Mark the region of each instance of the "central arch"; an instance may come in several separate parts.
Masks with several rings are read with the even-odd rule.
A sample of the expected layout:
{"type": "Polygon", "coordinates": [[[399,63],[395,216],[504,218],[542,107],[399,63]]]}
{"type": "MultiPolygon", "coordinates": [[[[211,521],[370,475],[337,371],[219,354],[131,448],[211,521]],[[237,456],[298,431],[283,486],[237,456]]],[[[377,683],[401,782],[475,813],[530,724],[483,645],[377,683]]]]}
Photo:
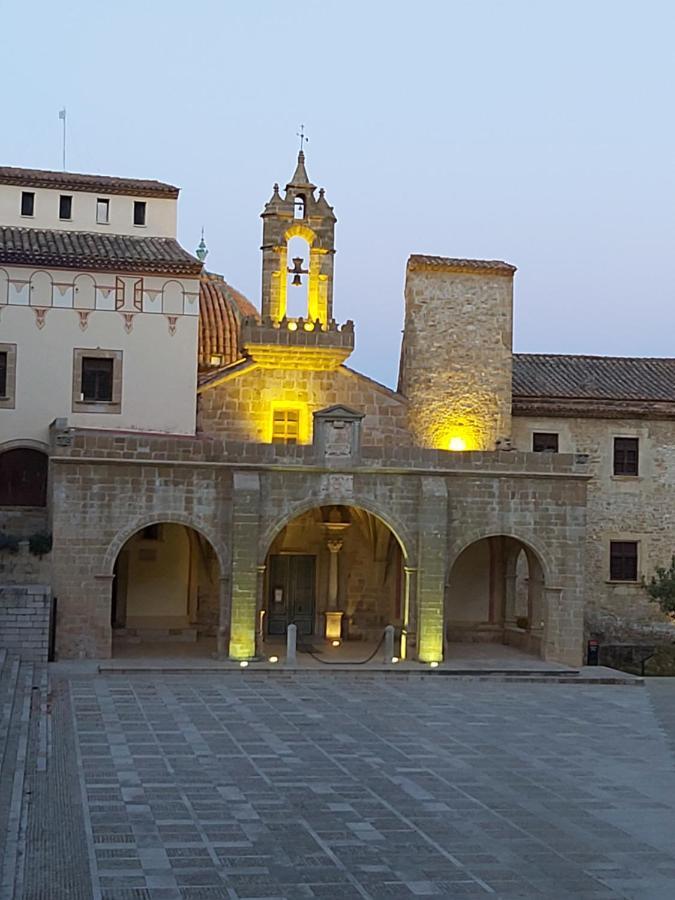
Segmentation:
{"type": "Polygon", "coordinates": [[[262,542],[264,579],[260,601],[260,631],[264,640],[282,638],[291,622],[296,625],[301,636],[315,641],[378,642],[386,625],[394,625],[399,631],[405,626],[407,611],[404,565],[408,556],[405,544],[390,524],[377,514],[357,504],[341,502],[318,504],[314,502],[300,505],[267,532],[262,542]]]}

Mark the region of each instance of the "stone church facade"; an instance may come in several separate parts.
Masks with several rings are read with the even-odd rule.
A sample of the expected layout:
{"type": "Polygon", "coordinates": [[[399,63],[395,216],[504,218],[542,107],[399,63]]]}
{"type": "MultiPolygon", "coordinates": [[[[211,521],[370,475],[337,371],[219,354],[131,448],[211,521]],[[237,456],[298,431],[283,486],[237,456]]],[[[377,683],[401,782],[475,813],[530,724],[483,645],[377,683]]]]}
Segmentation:
{"type": "Polygon", "coordinates": [[[0,419],[0,597],[11,596],[19,619],[21,586],[40,584],[57,599],[55,632],[58,657],[109,657],[121,646],[159,639],[188,640],[210,652],[238,660],[262,657],[293,621],[307,640],[378,641],[386,624],[394,624],[401,658],[441,662],[458,641],[500,641],[552,661],[581,664],[587,634],[630,635],[667,628],[647,600],[640,580],[673,553],[672,495],[675,489],[675,361],[512,353],[513,266],[501,262],[414,255],[407,260],[404,332],[397,389],[379,384],[347,366],[356,335],[353,323],[336,321],[333,308],[334,210],[308,178],[303,152],[283,193],[277,185],[263,211],[261,310],[206,268],[203,242],[195,258],[180,248],[175,236],[176,187],[155,182],[0,168],[0,419]],[[304,296],[304,315],[289,315],[289,291],[304,296]],[[51,552],[31,553],[44,532],[52,536],[51,552]]]}

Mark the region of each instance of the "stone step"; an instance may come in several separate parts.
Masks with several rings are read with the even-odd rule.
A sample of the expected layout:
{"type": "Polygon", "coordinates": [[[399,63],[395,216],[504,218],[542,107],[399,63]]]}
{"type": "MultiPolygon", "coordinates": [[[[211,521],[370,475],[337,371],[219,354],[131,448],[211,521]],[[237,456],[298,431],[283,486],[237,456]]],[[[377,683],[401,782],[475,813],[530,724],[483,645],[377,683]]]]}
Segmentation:
{"type": "Polygon", "coordinates": [[[196,627],[173,628],[148,627],[141,626],[122,629],[114,629],[113,634],[114,640],[127,644],[136,644],[148,642],[166,642],[189,643],[198,641],[198,631],[196,627]]]}

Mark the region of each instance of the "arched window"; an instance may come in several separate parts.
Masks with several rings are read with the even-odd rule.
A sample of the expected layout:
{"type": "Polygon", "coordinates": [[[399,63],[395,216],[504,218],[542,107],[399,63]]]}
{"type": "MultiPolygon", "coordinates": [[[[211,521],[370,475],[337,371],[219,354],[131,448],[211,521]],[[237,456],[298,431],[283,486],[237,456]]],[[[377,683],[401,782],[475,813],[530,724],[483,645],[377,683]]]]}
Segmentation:
{"type": "Polygon", "coordinates": [[[303,195],[296,195],[294,202],[294,219],[304,219],[305,215],[305,199],[303,195]]]}
{"type": "Polygon", "coordinates": [[[41,451],[29,448],[16,448],[0,454],[0,506],[21,506],[42,507],[46,506],[47,490],[48,456],[41,451]]]}

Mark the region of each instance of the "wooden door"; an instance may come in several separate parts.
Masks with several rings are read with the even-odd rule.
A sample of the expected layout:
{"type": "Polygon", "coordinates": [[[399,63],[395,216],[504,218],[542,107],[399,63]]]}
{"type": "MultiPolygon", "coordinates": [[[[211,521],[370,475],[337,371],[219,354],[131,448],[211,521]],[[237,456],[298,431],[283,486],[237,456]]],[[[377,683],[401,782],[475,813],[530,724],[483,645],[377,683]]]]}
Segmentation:
{"type": "Polygon", "coordinates": [[[312,555],[271,555],[269,563],[267,626],[268,635],[284,635],[288,624],[295,623],[300,635],[312,635],[314,626],[316,558],[312,555]]]}

